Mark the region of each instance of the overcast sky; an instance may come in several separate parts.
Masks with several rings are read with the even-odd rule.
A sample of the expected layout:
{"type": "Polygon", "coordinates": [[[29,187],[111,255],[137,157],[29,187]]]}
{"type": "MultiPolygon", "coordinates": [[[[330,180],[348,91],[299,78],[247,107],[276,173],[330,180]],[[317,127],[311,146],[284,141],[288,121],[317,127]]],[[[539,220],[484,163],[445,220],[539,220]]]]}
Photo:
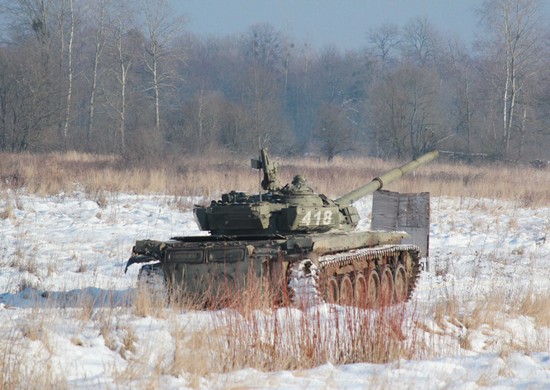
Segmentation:
{"type": "Polygon", "coordinates": [[[258,23],[270,23],[277,29],[291,36],[299,42],[304,41],[320,48],[332,44],[343,49],[357,49],[367,44],[366,35],[370,28],[375,28],[387,22],[402,26],[415,17],[427,17],[441,32],[458,35],[468,46],[480,30],[477,26],[478,20],[475,10],[482,0],[169,0],[178,14],[184,14],[187,19],[186,30],[204,36],[212,35],[219,36],[245,32],[251,25],[258,23]]]}

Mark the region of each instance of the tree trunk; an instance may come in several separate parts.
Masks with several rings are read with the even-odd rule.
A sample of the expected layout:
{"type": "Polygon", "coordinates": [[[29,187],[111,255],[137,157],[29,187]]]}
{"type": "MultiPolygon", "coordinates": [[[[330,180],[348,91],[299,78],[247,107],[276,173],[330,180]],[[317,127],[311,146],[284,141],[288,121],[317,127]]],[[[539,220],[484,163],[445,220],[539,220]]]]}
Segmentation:
{"type": "Polygon", "coordinates": [[[104,36],[105,12],[104,6],[101,6],[99,18],[99,24],[97,28],[93,64],[91,88],[90,89],[88,113],[88,120],[86,134],[87,143],[90,145],[94,128],[95,104],[95,96],[97,88],[99,62],[103,48],[104,36]]]}
{"type": "Polygon", "coordinates": [[[71,105],[72,93],[73,71],[72,65],[74,32],[75,28],[74,5],[74,0],[69,0],[70,9],[71,17],[71,24],[68,46],[68,82],[67,93],[66,106],[64,126],[63,131],[63,136],[66,143],[68,133],[68,128],[70,120],[71,105]]]}

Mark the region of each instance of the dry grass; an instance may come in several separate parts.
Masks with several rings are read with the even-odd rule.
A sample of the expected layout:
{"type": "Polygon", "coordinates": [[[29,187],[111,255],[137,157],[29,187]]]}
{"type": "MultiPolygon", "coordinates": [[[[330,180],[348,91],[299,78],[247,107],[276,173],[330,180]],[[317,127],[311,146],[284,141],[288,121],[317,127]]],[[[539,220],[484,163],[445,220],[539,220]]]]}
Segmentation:
{"type": "Polygon", "coordinates": [[[120,317],[115,315],[104,317],[99,320],[100,333],[104,340],[105,346],[115,352],[119,353],[121,357],[125,359],[127,358],[136,351],[135,346],[137,341],[137,337],[133,329],[130,325],[121,323],[120,317]]]}
{"type": "MultiPolygon", "coordinates": [[[[168,299],[165,294],[140,288],[131,306],[114,310],[107,308],[99,311],[90,297],[82,299],[80,307],[71,314],[83,324],[93,323],[109,348],[128,360],[128,367],[121,377],[123,384],[143,377],[138,345],[148,336],[136,334],[128,318],[151,318],[173,321],[170,330],[174,348],[166,366],[159,365],[150,380],[153,387],[159,375],[188,375],[191,385],[200,383],[200,379],[210,374],[252,367],[261,370],[307,369],[328,362],[339,364],[361,362],[384,363],[403,358],[423,358],[432,346],[418,339],[419,329],[435,334],[401,306],[375,312],[334,306],[327,311],[318,310],[304,311],[276,307],[273,294],[259,282],[231,296],[231,300],[219,296],[215,298],[168,299]],[[217,308],[208,304],[221,299],[227,308],[219,315],[212,314],[212,319],[204,329],[190,329],[187,323],[170,319],[184,312],[217,308]]],[[[193,205],[188,196],[216,197],[232,189],[254,192],[258,190],[258,175],[249,166],[249,156],[234,156],[226,153],[207,158],[176,158],[151,166],[129,166],[117,157],[68,153],[43,155],[5,154],[0,155],[0,219],[13,218],[18,209],[18,193],[26,192],[44,195],[83,190],[103,208],[109,203],[109,194],[120,192],[173,194],[175,208],[188,208],[193,205]]],[[[525,166],[469,165],[439,159],[387,187],[402,192],[429,191],[434,196],[497,198],[515,201],[521,207],[535,207],[549,204],[550,184],[547,172],[525,166]]],[[[490,295],[468,303],[451,294],[434,306],[434,320],[443,336],[452,335],[451,328],[464,328],[465,334],[456,337],[462,349],[471,349],[471,336],[483,329],[503,329],[508,318],[529,317],[540,327],[550,327],[550,295],[546,292],[532,292],[511,297],[495,287],[490,295]]],[[[279,159],[283,183],[289,182],[294,174],[303,173],[314,190],[336,198],[403,162],[385,162],[373,158],[338,158],[331,162],[310,158],[279,159]]],[[[40,383],[46,388],[67,387],[62,378],[54,379],[51,367],[45,364],[37,371],[28,368],[25,342],[38,341],[44,344],[48,356],[48,336],[43,324],[44,312],[32,312],[27,323],[13,330],[0,344],[0,369],[3,373],[0,388],[37,387],[40,383]]],[[[500,350],[526,352],[548,348],[548,340],[538,340],[533,344],[509,343],[500,350]]],[[[32,274],[36,273],[36,265],[30,257],[21,255],[10,265],[32,274]]],[[[513,230],[519,221],[512,219],[505,223],[513,230]]],[[[85,271],[85,263],[81,261],[75,267],[77,271],[85,271]]],[[[83,342],[78,336],[71,340],[76,346],[83,342]]]]}
{"type": "MultiPolygon", "coordinates": [[[[144,381],[155,388],[163,375],[187,378],[189,386],[199,387],[203,377],[250,368],[266,371],[297,370],[312,368],[329,362],[337,365],[361,362],[382,363],[394,362],[400,359],[417,359],[449,356],[461,352],[427,344],[419,330],[434,334],[420,323],[414,304],[400,305],[378,310],[367,310],[337,306],[322,306],[304,310],[293,308],[279,308],[273,305],[273,293],[265,291],[261,283],[251,283],[247,288],[234,293],[228,308],[221,311],[205,311],[200,326],[191,326],[186,313],[199,310],[206,301],[168,299],[157,291],[143,288],[130,305],[94,308],[91,297],[80,299],[76,309],[64,310],[62,303],[54,300],[28,312],[17,321],[19,325],[0,345],[0,368],[6,371],[3,388],[16,388],[35,383],[44,383],[47,388],[66,387],[64,379],[53,372],[47,360],[59,353],[51,342],[50,332],[57,332],[58,324],[67,319],[76,320],[76,331],[70,341],[77,347],[86,348],[88,344],[82,337],[83,330],[92,326],[103,339],[106,347],[118,354],[127,362],[126,368],[114,374],[117,385],[131,387],[144,381]],[[170,338],[157,339],[155,332],[137,333],[134,326],[142,318],[161,320],[169,330],[170,338]],[[30,357],[21,353],[32,342],[42,344],[43,365],[27,370],[30,357]],[[156,357],[156,366],[151,366],[150,354],[156,357]]],[[[525,316],[534,319],[539,327],[549,326],[548,305],[550,301],[548,294],[504,294],[496,286],[490,295],[477,298],[474,303],[451,294],[434,307],[434,318],[442,332],[436,336],[460,338],[460,349],[472,350],[471,337],[484,331],[496,341],[507,321],[525,316]],[[453,335],[452,327],[465,329],[464,335],[453,335]]],[[[498,351],[504,357],[513,352],[528,353],[547,349],[547,340],[522,340],[505,340],[498,351]]]]}
{"type": "Polygon", "coordinates": [[[469,296],[457,296],[454,292],[435,304],[432,311],[435,327],[425,322],[426,318],[415,325],[420,329],[435,339],[447,337],[450,345],[456,338],[455,353],[460,353],[460,349],[479,352],[480,349],[506,355],[515,352],[526,354],[537,352],[549,352],[550,342],[547,331],[550,327],[550,317],[548,309],[550,302],[550,291],[531,292],[519,291],[512,292],[509,286],[505,286],[493,281],[488,293],[469,296]]]}
{"type": "Polygon", "coordinates": [[[55,370],[51,361],[52,349],[46,324],[49,319],[44,317],[44,313],[38,310],[33,311],[19,320],[16,327],[4,326],[1,332],[0,343],[0,389],[64,389],[68,388],[66,377],[55,370]]]}
{"type": "Polygon", "coordinates": [[[536,322],[538,326],[550,328],[550,293],[546,292],[529,292],[523,299],[514,306],[517,310],[517,314],[533,318],[536,322]]]}
{"type": "MultiPolygon", "coordinates": [[[[0,189],[11,189],[13,193],[21,190],[42,195],[46,195],[83,189],[101,205],[108,203],[106,192],[159,193],[175,195],[175,203],[183,196],[202,196],[216,198],[223,192],[234,190],[253,192],[258,191],[259,175],[249,167],[250,157],[254,157],[257,152],[251,151],[250,156],[237,156],[224,152],[214,153],[204,157],[169,157],[154,164],[132,165],[118,157],[92,155],[72,152],[63,154],[58,153],[38,155],[4,153],[0,155],[0,189]]],[[[500,163],[481,165],[468,165],[441,158],[423,167],[392,184],[387,189],[405,192],[429,191],[434,196],[497,198],[515,201],[523,207],[539,206],[549,202],[550,181],[546,170],[533,168],[526,165],[507,165],[500,163]]],[[[378,159],[353,157],[347,158],[338,157],[330,162],[316,158],[285,158],[273,156],[280,163],[282,184],[289,182],[295,174],[303,174],[314,191],[333,197],[342,195],[394,167],[401,165],[404,161],[383,161],[378,159]]],[[[13,215],[14,205],[13,198],[0,203],[0,218],[9,218],[13,215]]]]}
{"type": "Polygon", "coordinates": [[[250,368],[266,371],[308,369],[329,362],[333,364],[344,364],[361,362],[384,363],[414,356],[415,343],[410,324],[405,325],[405,318],[399,309],[375,311],[367,311],[350,308],[335,307],[327,311],[317,309],[304,312],[294,309],[285,308],[272,311],[258,311],[247,318],[237,311],[225,311],[214,317],[213,321],[199,332],[191,332],[184,326],[174,328],[172,334],[175,341],[175,351],[172,364],[165,373],[178,376],[186,373],[198,376],[250,368]],[[407,329],[405,335],[402,329],[407,329]]]}
{"type": "MultiPolygon", "coordinates": [[[[277,306],[277,293],[256,278],[250,278],[247,287],[227,291],[219,290],[209,296],[181,298],[181,292],[177,291],[161,304],[158,300],[158,292],[147,288],[141,290],[133,310],[133,314],[158,318],[163,315],[172,319],[171,333],[174,347],[167,359],[160,359],[170,364],[157,367],[157,374],[176,376],[188,375],[191,382],[210,374],[223,373],[246,368],[252,368],[264,371],[307,369],[329,362],[333,364],[344,364],[360,362],[385,363],[401,358],[410,358],[418,356],[414,319],[406,305],[400,305],[378,310],[365,310],[351,307],[331,306],[314,307],[308,310],[277,306]],[[208,309],[208,321],[198,329],[192,329],[187,321],[179,322],[174,320],[179,312],[194,311],[208,309]],[[224,310],[218,310],[220,301],[224,310]]],[[[130,366],[125,377],[135,377],[132,373],[141,371],[130,366]]]]}
{"type": "Polygon", "coordinates": [[[166,318],[167,314],[166,307],[168,302],[167,295],[164,291],[150,286],[145,283],[139,283],[135,296],[134,302],[132,307],[134,316],[145,317],[166,318]]]}

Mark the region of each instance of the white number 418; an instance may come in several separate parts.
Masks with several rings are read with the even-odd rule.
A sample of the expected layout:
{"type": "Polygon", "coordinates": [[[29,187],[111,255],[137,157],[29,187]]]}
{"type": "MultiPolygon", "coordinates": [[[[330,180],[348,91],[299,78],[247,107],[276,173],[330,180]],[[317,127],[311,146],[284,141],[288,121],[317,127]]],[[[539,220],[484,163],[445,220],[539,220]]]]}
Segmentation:
{"type": "Polygon", "coordinates": [[[330,225],[332,220],[332,210],[327,210],[323,211],[319,210],[314,214],[309,210],[301,220],[300,224],[308,226],[312,224],[317,225],[330,225]]]}

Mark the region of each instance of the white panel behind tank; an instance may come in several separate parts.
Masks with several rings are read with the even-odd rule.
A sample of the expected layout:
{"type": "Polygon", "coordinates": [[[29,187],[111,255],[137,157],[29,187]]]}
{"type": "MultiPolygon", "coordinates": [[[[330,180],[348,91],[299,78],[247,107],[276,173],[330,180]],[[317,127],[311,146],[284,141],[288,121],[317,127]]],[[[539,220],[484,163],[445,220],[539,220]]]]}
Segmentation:
{"type": "Polygon", "coordinates": [[[428,192],[418,193],[401,193],[381,190],[373,192],[373,202],[371,227],[373,230],[404,231],[408,233],[412,236],[403,240],[403,243],[419,245],[422,257],[427,257],[429,253],[430,204],[430,196],[428,192]]]}

